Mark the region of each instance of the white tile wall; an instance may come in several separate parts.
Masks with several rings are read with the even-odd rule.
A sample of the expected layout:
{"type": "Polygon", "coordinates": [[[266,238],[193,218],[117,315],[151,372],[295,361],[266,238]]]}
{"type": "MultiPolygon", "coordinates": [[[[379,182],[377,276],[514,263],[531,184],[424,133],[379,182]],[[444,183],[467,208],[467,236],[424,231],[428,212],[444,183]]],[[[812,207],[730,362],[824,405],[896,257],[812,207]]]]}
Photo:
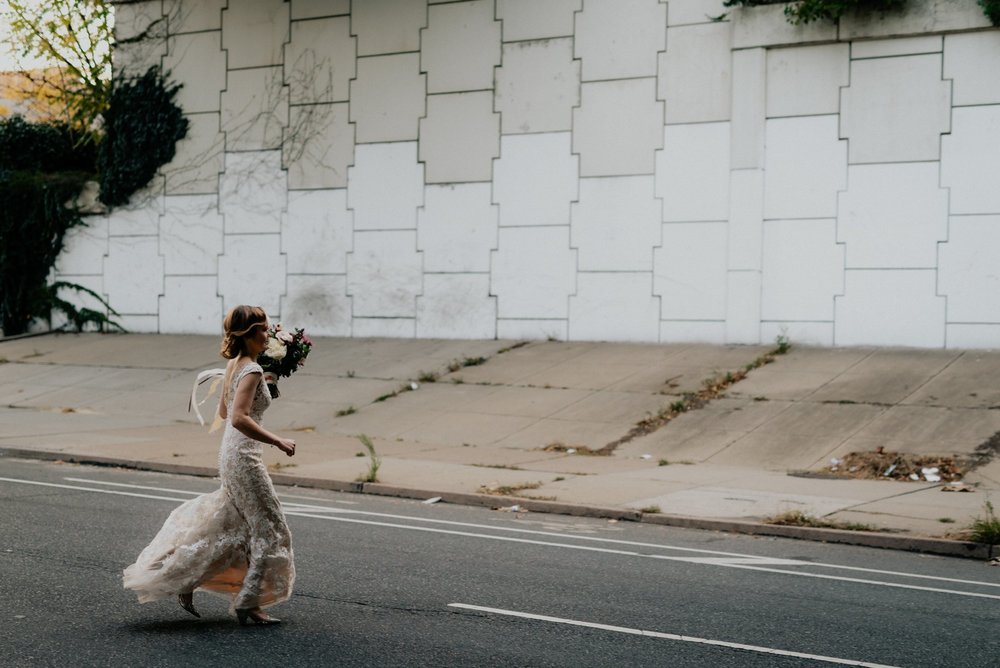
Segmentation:
{"type": "Polygon", "coordinates": [[[159,299],[159,329],[160,333],[179,334],[218,334],[221,330],[221,324],[224,316],[221,297],[217,293],[217,277],[213,276],[166,276],[164,280],[164,293],[159,299]]]}
{"type": "Polygon", "coordinates": [[[501,22],[494,20],[494,0],[473,0],[465,2],[450,3],[429,7],[427,11],[428,24],[422,32],[421,47],[421,70],[427,72],[427,93],[436,93],[490,89],[493,84],[493,68],[501,63],[501,22]]]}
{"type": "Polygon", "coordinates": [[[229,69],[273,66],[280,65],[282,61],[283,44],[289,40],[289,3],[282,0],[256,0],[252,2],[231,3],[222,12],[223,48],[227,50],[227,61],[229,69]]]}
{"type": "Polygon", "coordinates": [[[419,159],[425,163],[425,179],[427,183],[449,183],[491,180],[493,160],[500,154],[500,114],[493,112],[493,94],[488,91],[430,95],[427,98],[427,116],[420,121],[419,159]]]}
{"type": "Polygon", "coordinates": [[[573,41],[570,37],[508,44],[503,45],[502,65],[496,69],[495,106],[502,118],[502,132],[506,134],[572,130],[572,108],[580,103],[580,61],[573,58],[573,41]]]}
{"type": "Polygon", "coordinates": [[[347,186],[347,172],[354,159],[354,126],[349,123],[348,103],[334,103],[294,106],[289,109],[289,125],[286,129],[283,147],[283,164],[287,168],[289,187],[293,189],[326,188],[341,188],[347,186]]]}
{"type": "Polygon", "coordinates": [[[490,250],[497,248],[499,207],[491,203],[491,186],[486,183],[431,185],[425,188],[425,204],[417,211],[417,248],[423,252],[423,267],[425,272],[490,272],[490,250]]]}
{"type": "Polygon", "coordinates": [[[657,53],[666,49],[666,5],[656,0],[588,0],[584,3],[583,10],[575,15],[575,53],[582,61],[582,81],[594,81],[620,78],[655,76],[657,72],[657,53]]]}
{"type": "Polygon", "coordinates": [[[296,21],[291,24],[291,38],[284,51],[284,77],[289,89],[290,104],[296,104],[343,101],[348,101],[350,80],[356,75],[356,38],[350,35],[350,17],[344,16],[306,21],[296,21]]]}
{"type": "Polygon", "coordinates": [[[1000,275],[997,271],[997,252],[1000,247],[1000,216],[995,215],[985,216],[955,216],[951,218],[948,241],[939,245],[939,264],[938,293],[947,297],[947,318],[949,323],[1000,323],[1000,275]]]}
{"type": "Polygon", "coordinates": [[[730,148],[730,124],[723,122],[669,126],[663,128],[663,151],[656,151],[656,195],[663,198],[663,220],[668,221],[713,221],[726,220],[729,212],[730,148]]]}
{"type": "Polygon", "coordinates": [[[161,191],[158,186],[163,182],[156,178],[148,187],[135,193],[128,204],[111,210],[108,214],[109,236],[132,235],[151,235],[156,234],[158,227],[158,218],[163,210],[164,202],[161,191]]]}
{"type": "Polygon", "coordinates": [[[936,348],[943,347],[945,340],[945,299],[936,295],[936,272],[932,270],[847,270],[845,274],[845,294],[835,300],[835,344],[839,346],[871,345],[884,346],[906,346],[936,348]]]}
{"type": "Polygon", "coordinates": [[[100,275],[103,270],[104,257],[108,254],[109,221],[106,216],[91,216],[86,219],[86,224],[73,227],[67,230],[63,240],[64,248],[56,263],[55,268],[58,275],[100,275]]]}
{"type": "Polygon", "coordinates": [[[292,20],[303,19],[319,18],[329,16],[346,15],[351,12],[350,0],[294,0],[291,4],[291,16],[292,20]]]}
{"type": "Polygon", "coordinates": [[[654,193],[653,176],[636,176],[631,177],[602,177],[580,179],[580,200],[572,205],[571,218],[571,243],[578,251],[578,267],[579,271],[652,271],[652,249],[661,242],[661,203],[654,193]]]}
{"type": "Polygon", "coordinates": [[[569,339],[574,340],[636,341],[655,341],[658,337],[660,309],[659,298],[651,294],[653,276],[648,272],[624,272],[594,273],[581,271],[578,275],[577,293],[569,298],[569,339]]]}
{"type": "Polygon", "coordinates": [[[838,241],[846,244],[846,268],[934,268],[937,261],[937,242],[947,240],[948,220],[948,192],[938,187],[939,172],[937,163],[897,163],[882,165],[858,165],[849,167],[848,189],[840,195],[838,222],[838,241]]]}
{"type": "Polygon", "coordinates": [[[323,336],[346,337],[351,336],[351,300],[346,295],[346,275],[288,275],[287,294],[281,298],[281,314],[284,325],[287,329],[305,327],[309,336],[323,336]]]}
{"type": "Polygon", "coordinates": [[[425,4],[408,0],[365,0],[351,3],[351,33],[358,36],[358,55],[365,56],[369,55],[417,51],[420,47],[420,30],[426,25],[427,11],[425,4]]]}
{"type": "Polygon", "coordinates": [[[500,226],[547,225],[568,224],[570,219],[570,202],[578,198],[578,158],[571,153],[571,138],[569,133],[545,133],[536,135],[502,136],[500,156],[494,165],[493,186],[494,201],[500,205],[500,226]]]}
{"type": "Polygon", "coordinates": [[[756,270],[737,270],[728,272],[727,278],[725,342],[736,344],[760,344],[761,298],[761,273],[756,270]]]}
{"type": "Polygon", "coordinates": [[[952,214],[1000,213],[1000,190],[996,186],[995,176],[1000,168],[1000,107],[994,106],[957,108],[953,110],[953,130],[951,135],[942,137],[941,162],[941,185],[950,189],[950,210],[952,214]]]}
{"type": "Polygon", "coordinates": [[[662,246],[654,250],[653,294],[661,297],[661,317],[665,320],[724,320],[726,301],[726,257],[724,252],[727,238],[727,223],[677,223],[663,225],[662,246]]]}
{"type": "Polygon", "coordinates": [[[175,102],[186,113],[220,111],[220,92],[226,88],[226,54],[222,49],[220,30],[172,36],[167,41],[167,54],[163,59],[163,68],[170,72],[172,80],[185,82],[175,96],[175,102]]]}
{"type": "MultiPolygon", "coordinates": [[[[163,15],[168,17],[171,33],[187,33],[221,29],[222,9],[226,7],[228,0],[163,0],[163,15]]],[[[296,4],[300,4],[301,0],[297,0],[296,4]]],[[[116,23],[118,18],[116,8],[116,23]]]]}
{"type": "Polygon", "coordinates": [[[378,144],[360,145],[355,150],[355,165],[349,168],[347,196],[348,207],[354,210],[355,230],[415,229],[416,225],[416,210],[423,202],[423,166],[418,162],[416,141],[378,144]]]}
{"type": "Polygon", "coordinates": [[[664,112],[663,102],[656,99],[656,78],[640,78],[581,84],[581,105],[573,111],[573,151],[580,154],[580,176],[604,176],[650,174],[654,172],[654,152],[661,147],[664,112]]]}
{"type": "Polygon", "coordinates": [[[764,214],[764,185],[765,171],[758,169],[744,169],[731,171],[730,188],[730,205],[727,248],[727,267],[731,270],[759,270],[761,266],[761,256],[764,214]]]}
{"type": "Polygon", "coordinates": [[[416,336],[428,338],[459,339],[491,339],[496,337],[496,298],[490,295],[490,278],[488,274],[429,274],[424,274],[424,291],[417,299],[416,324],[416,336]]]}
{"type": "Polygon", "coordinates": [[[568,297],[576,290],[576,253],[569,248],[569,226],[540,227],[500,228],[498,249],[492,253],[491,293],[497,296],[498,318],[529,318],[550,319],[567,317],[568,297]]]}
{"type": "Polygon", "coordinates": [[[841,91],[841,136],[849,140],[849,159],[852,164],[866,163],[935,160],[939,158],[940,134],[950,131],[950,109],[951,81],[942,81],[942,54],[931,54],[851,61],[851,84],[841,91]]]}
{"type": "Polygon", "coordinates": [[[220,211],[226,216],[225,229],[226,233],[266,233],[279,231],[281,213],[286,209],[288,192],[286,173],[281,167],[281,151],[256,151],[225,154],[226,171],[220,179],[220,211]]]}
{"type": "Polygon", "coordinates": [[[658,97],[665,101],[666,123],[688,123],[729,120],[731,112],[731,94],[732,90],[731,71],[732,58],[729,48],[731,32],[728,23],[720,22],[672,27],[668,30],[667,49],[659,55],[658,97]]]}
{"type": "Polygon", "coordinates": [[[847,188],[847,160],[848,142],[838,139],[838,116],[830,115],[769,119],[766,126],[767,152],[765,163],[765,193],[764,216],[769,219],[792,218],[829,218],[837,216],[837,192],[847,188]]]}
{"type": "Polygon", "coordinates": [[[156,314],[158,310],[158,297],[162,293],[164,272],[163,259],[158,252],[158,238],[154,236],[124,236],[109,238],[108,251],[104,264],[105,289],[109,302],[114,309],[123,314],[156,314]]]}
{"type": "Polygon", "coordinates": [[[419,53],[405,53],[395,55],[361,58],[357,60],[357,78],[350,82],[350,120],[356,124],[356,138],[358,142],[378,142],[412,140],[418,139],[418,121],[425,113],[426,75],[420,72],[419,53]]]}
{"type": "Polygon", "coordinates": [[[946,347],[956,349],[995,349],[1000,348],[1000,325],[996,324],[947,324],[946,347]]]}
{"type": "Polygon", "coordinates": [[[731,168],[736,169],[746,169],[763,168],[765,159],[766,79],[767,67],[766,50],[757,48],[733,52],[732,76],[733,80],[731,127],[732,132],[731,149],[731,168]]]}
{"type": "Polygon", "coordinates": [[[543,3],[533,0],[496,0],[496,17],[502,20],[503,40],[508,41],[530,40],[573,35],[574,29],[574,14],[582,8],[583,0],[547,0],[543,3]]]}
{"type": "Polygon", "coordinates": [[[281,249],[287,258],[288,274],[345,274],[347,253],[352,250],[353,236],[353,221],[351,212],[347,208],[345,189],[289,192],[288,209],[282,216],[281,249]]]}
{"type": "Polygon", "coordinates": [[[829,44],[771,49],[767,50],[767,83],[766,112],[768,117],[791,116],[839,113],[840,104],[840,88],[849,84],[850,59],[850,44],[829,44]]]}
{"type": "Polygon", "coordinates": [[[781,332],[800,343],[995,347],[1000,333],[1000,291],[993,278],[999,233],[1000,88],[990,64],[1000,64],[1000,39],[976,8],[920,1],[901,16],[840,23],[796,26],[785,23],[781,5],[725,10],[717,0],[427,0],[193,2],[171,0],[120,5],[116,16],[119,37],[128,38],[164,16],[169,31],[138,45],[120,43],[115,64],[136,73],[161,62],[182,85],[178,98],[191,125],[172,162],[131,204],[70,233],[55,275],[99,288],[136,331],[217,331],[223,306],[252,301],[326,335],[601,338],[728,343],[770,341],[781,332]]]}
{"type": "Polygon", "coordinates": [[[853,43],[851,56],[853,59],[874,58],[933,53],[941,53],[943,45],[942,36],[937,35],[930,36],[860,41],[853,43]]]}
{"type": "Polygon", "coordinates": [[[953,105],[963,105],[994,104],[1000,103],[1000,79],[995,75],[1000,67],[1000,32],[993,30],[988,31],[947,35],[944,39],[944,51],[943,78],[953,80],[953,105]]]}
{"type": "MultiPolygon", "coordinates": [[[[836,242],[836,221],[831,219],[768,221],[764,223],[763,248],[761,318],[767,321],[826,321],[832,325],[834,314],[834,296],[844,294],[844,246],[836,242]]],[[[768,341],[774,337],[763,337],[768,341]]]]}
{"type": "Polygon", "coordinates": [[[399,318],[414,318],[416,311],[416,297],[422,292],[422,276],[421,255],[416,249],[416,232],[412,230],[355,232],[354,237],[354,247],[347,260],[347,294],[353,298],[353,313],[354,317],[399,318]]]}
{"type": "Polygon", "coordinates": [[[189,124],[186,136],[175,145],[175,158],[161,169],[166,181],[166,193],[171,194],[217,194],[219,190],[219,175],[225,170],[224,161],[225,135],[220,131],[220,115],[216,113],[187,115],[189,124]]]}
{"type": "Polygon", "coordinates": [[[188,196],[167,196],[164,215],[159,220],[159,252],[163,255],[164,270],[167,275],[209,275],[214,278],[218,271],[218,257],[223,251],[223,232],[224,220],[218,209],[218,195],[192,195],[188,196]]]}
{"type": "Polygon", "coordinates": [[[259,305],[272,317],[279,318],[281,297],[286,293],[287,258],[281,252],[279,234],[227,234],[224,239],[224,254],[219,257],[218,293],[223,297],[223,310],[227,311],[237,305],[244,304],[259,305]]]}
{"type": "Polygon", "coordinates": [[[231,71],[227,75],[227,88],[221,95],[221,129],[226,135],[226,151],[241,151],[281,148],[283,130],[288,118],[288,88],[284,85],[281,67],[268,67],[231,71]]]}

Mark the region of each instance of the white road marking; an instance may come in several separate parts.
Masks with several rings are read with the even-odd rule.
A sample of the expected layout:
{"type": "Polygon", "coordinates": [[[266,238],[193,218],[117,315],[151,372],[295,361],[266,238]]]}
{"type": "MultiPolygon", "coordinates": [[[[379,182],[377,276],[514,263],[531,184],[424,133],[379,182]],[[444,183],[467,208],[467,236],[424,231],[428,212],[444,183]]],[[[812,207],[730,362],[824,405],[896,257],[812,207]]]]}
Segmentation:
{"type": "MultiPolygon", "coordinates": [[[[583,536],[568,536],[552,532],[544,532],[441,520],[435,520],[399,515],[323,507],[318,507],[322,512],[387,517],[495,530],[506,530],[535,535],[556,537],[561,539],[586,540],[666,550],[677,550],[726,555],[726,557],[711,559],[651,554],[627,550],[565,543],[394,523],[317,514],[307,504],[283,504],[288,515],[348,523],[519,543],[611,554],[770,572],[789,575],[957,595],[1000,600],[1000,595],[937,588],[779,569],[762,568],[767,564],[838,567],[832,564],[818,564],[773,558],[662,545],[583,536]]],[[[138,493],[1,477],[0,481],[168,501],[182,502],[186,499],[138,493]]],[[[880,573],[985,586],[999,586],[993,583],[953,579],[885,571],[875,571],[880,573]]],[[[160,490],[148,486],[144,489],[160,490]]],[[[88,481],[97,484],[101,481],[88,481]]]]}
{"type": "MultiPolygon", "coordinates": [[[[70,477],[63,477],[63,480],[70,481],[126,488],[178,493],[196,496],[203,494],[204,492],[139,485],[70,477]]],[[[304,499],[315,501],[318,499],[310,497],[286,494],[278,494],[282,498],[291,498],[304,499]]],[[[327,500],[331,503],[338,503],[346,505],[357,505],[356,501],[336,500],[327,500]]],[[[317,506],[302,504],[295,504],[311,508],[325,508],[322,506],[317,506]]]]}
{"type": "Polygon", "coordinates": [[[448,607],[541,621],[584,627],[632,635],[721,647],[767,654],[785,656],[850,666],[859,666],[871,668],[894,668],[888,665],[779,649],[733,642],[717,640],[611,625],[496,608],[459,603],[451,603],[448,607]]]}
{"type": "MultiPolygon", "coordinates": [[[[298,509],[369,516],[506,532],[646,548],[714,555],[710,557],[692,557],[676,558],[663,556],[659,558],[722,566],[748,564],[763,565],[810,566],[901,577],[991,587],[1000,587],[1000,583],[968,580],[903,572],[788,559],[777,557],[766,557],[721,551],[700,549],[624,540],[517,528],[377,512],[335,508],[306,504],[283,504],[287,510],[293,506],[298,509]]],[[[97,484],[122,486],[122,483],[113,483],[96,480],[75,478],[64,479],[97,484]]],[[[136,485],[127,485],[128,487],[156,491],[171,491],[164,488],[136,485]]]]}

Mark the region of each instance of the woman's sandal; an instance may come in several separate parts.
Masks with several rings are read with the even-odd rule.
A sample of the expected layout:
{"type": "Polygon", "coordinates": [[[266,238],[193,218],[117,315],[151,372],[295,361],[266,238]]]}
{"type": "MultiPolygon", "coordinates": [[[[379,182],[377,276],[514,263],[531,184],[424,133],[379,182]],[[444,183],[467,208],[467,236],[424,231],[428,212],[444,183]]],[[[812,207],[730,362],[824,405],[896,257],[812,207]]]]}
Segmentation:
{"type": "Polygon", "coordinates": [[[196,610],[193,605],[193,593],[189,592],[190,593],[184,593],[178,594],[178,601],[182,608],[194,616],[200,619],[201,615],[196,610]]]}
{"type": "Polygon", "coordinates": [[[259,609],[255,608],[253,609],[237,609],[236,612],[240,625],[244,625],[255,624],[260,625],[279,624],[282,620],[270,616],[259,609]]]}

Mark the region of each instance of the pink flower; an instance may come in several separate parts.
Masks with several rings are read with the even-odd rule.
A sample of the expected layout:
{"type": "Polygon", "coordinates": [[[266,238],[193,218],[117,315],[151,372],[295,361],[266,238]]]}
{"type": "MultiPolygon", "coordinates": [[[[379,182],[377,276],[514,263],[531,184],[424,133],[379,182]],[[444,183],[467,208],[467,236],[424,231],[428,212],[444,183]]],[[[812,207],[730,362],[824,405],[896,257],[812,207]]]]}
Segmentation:
{"type": "Polygon", "coordinates": [[[294,339],[294,335],[286,331],[280,330],[276,332],[276,338],[281,341],[285,343],[291,343],[294,339]]]}

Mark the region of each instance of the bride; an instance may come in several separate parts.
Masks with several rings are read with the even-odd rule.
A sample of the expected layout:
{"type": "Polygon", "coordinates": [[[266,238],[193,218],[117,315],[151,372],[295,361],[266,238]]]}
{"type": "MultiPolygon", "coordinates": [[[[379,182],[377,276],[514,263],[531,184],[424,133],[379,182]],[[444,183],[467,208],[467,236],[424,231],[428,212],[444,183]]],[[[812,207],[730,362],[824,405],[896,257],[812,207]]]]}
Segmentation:
{"type": "Polygon", "coordinates": [[[187,501],[173,511],[151,543],[141,553],[136,562],[124,570],[124,588],[136,590],[140,603],[177,596],[181,606],[195,617],[200,617],[193,604],[193,592],[198,589],[227,596],[241,624],[272,624],[280,621],[264,612],[263,608],[287,600],[291,595],[295,574],[290,532],[262,458],[263,444],[272,444],[290,456],[295,454],[295,442],[264,430],[260,420],[271,401],[260,366],[254,361],[268,343],[267,315],[260,307],[236,306],[225,317],[221,355],[229,360],[218,411],[226,424],[219,454],[220,489],[187,501]]]}

